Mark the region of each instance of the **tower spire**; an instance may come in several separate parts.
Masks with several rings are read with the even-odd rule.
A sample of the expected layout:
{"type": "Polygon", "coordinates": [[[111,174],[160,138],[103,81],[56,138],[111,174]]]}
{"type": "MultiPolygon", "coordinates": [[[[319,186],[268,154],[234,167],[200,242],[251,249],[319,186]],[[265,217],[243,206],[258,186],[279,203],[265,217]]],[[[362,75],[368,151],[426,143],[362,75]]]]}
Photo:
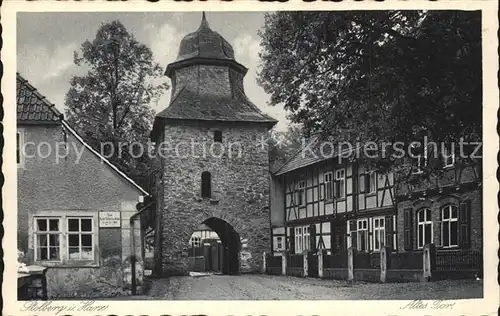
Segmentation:
{"type": "Polygon", "coordinates": [[[205,11],[202,11],[202,18],[200,27],[209,27],[208,20],[207,22],[205,11]]]}

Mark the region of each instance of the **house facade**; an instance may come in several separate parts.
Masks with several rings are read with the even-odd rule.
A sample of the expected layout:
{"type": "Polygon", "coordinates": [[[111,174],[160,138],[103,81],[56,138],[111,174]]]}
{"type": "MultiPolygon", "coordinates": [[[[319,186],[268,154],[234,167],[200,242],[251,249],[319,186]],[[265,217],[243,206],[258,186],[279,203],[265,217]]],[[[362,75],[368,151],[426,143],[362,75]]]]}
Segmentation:
{"type": "Polygon", "coordinates": [[[346,252],[349,247],[353,247],[362,252],[376,252],[385,246],[389,246],[397,252],[397,210],[394,189],[394,173],[384,174],[369,170],[359,161],[352,162],[347,159],[340,160],[336,157],[325,159],[314,157],[307,157],[307,153],[300,152],[277,171],[273,176],[272,222],[273,240],[273,253],[285,252],[299,254],[304,252],[321,250],[329,254],[340,252],[346,252]]]}
{"type": "Polygon", "coordinates": [[[439,175],[425,177],[425,169],[433,161],[419,156],[414,167],[410,168],[408,176],[392,171],[381,173],[364,166],[362,159],[320,158],[312,152],[301,151],[272,175],[272,193],[271,214],[273,238],[273,252],[275,256],[281,253],[298,254],[322,250],[329,254],[344,252],[351,247],[357,252],[378,253],[384,247],[394,253],[415,253],[421,262],[421,253],[426,245],[432,245],[437,251],[437,269],[450,270],[449,265],[474,261],[474,272],[481,270],[475,259],[482,257],[482,226],[481,161],[477,159],[455,159],[454,155],[445,159],[439,158],[439,175]]]}
{"type": "Polygon", "coordinates": [[[17,74],[17,162],[18,196],[18,248],[26,255],[22,260],[29,265],[46,267],[48,297],[103,297],[141,292],[143,271],[143,248],[139,214],[148,204],[149,194],[121,172],[105,158],[87,144],[64,119],[62,114],[35,89],[28,81],[17,74]]]}

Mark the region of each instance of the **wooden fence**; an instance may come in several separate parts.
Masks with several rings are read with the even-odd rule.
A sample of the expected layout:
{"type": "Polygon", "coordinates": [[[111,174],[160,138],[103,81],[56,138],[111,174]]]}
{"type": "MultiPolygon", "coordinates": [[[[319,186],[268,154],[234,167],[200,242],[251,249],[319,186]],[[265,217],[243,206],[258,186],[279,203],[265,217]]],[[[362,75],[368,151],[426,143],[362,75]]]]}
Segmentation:
{"type": "Polygon", "coordinates": [[[412,252],[392,253],[388,256],[387,265],[387,269],[410,269],[423,270],[423,254],[420,250],[419,252],[412,252]]]}
{"type": "Polygon", "coordinates": [[[283,260],[282,256],[278,256],[266,255],[266,273],[272,275],[282,275],[282,260],[283,260]]]}
{"type": "Polygon", "coordinates": [[[301,254],[288,254],[287,257],[287,266],[286,273],[287,275],[303,277],[304,275],[304,256],[301,254]]]}
{"type": "Polygon", "coordinates": [[[437,251],[433,245],[429,244],[424,247],[423,251],[392,253],[389,248],[384,248],[382,252],[372,253],[356,252],[355,248],[345,252],[330,254],[324,252],[301,254],[285,254],[278,256],[266,255],[266,273],[276,275],[288,275],[302,277],[316,277],[333,279],[375,281],[376,282],[425,281],[452,278],[470,278],[477,275],[482,276],[483,268],[482,253],[478,251],[437,251]],[[308,256],[315,256],[313,259],[308,256]]]}

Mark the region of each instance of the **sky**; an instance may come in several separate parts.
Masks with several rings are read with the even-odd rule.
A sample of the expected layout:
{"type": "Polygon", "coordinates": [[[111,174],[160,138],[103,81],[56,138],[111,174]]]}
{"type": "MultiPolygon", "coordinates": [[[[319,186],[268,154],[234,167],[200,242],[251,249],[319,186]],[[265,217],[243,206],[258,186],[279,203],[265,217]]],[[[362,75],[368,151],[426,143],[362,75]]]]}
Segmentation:
{"type": "MultiPolygon", "coordinates": [[[[17,71],[35,87],[43,95],[59,109],[64,112],[64,97],[69,88],[69,80],[76,75],[83,75],[84,71],[73,63],[73,53],[80,51],[81,44],[86,40],[92,41],[101,24],[115,20],[120,20],[139,42],[146,44],[152,51],[155,60],[164,68],[176,59],[181,39],[198,28],[201,20],[201,12],[171,12],[167,13],[149,12],[144,13],[136,12],[80,12],[76,13],[64,12],[46,12],[28,13],[24,12],[17,15],[17,71]]],[[[269,97],[256,82],[259,63],[260,39],[258,32],[264,25],[264,12],[207,12],[206,16],[211,28],[221,34],[234,48],[236,60],[249,69],[244,81],[246,95],[263,111],[280,121],[276,128],[282,130],[288,125],[285,112],[282,107],[268,105],[269,97]]],[[[167,91],[157,104],[150,104],[157,113],[168,106],[171,91],[167,91]]],[[[171,82],[165,75],[165,82],[171,82]]]]}

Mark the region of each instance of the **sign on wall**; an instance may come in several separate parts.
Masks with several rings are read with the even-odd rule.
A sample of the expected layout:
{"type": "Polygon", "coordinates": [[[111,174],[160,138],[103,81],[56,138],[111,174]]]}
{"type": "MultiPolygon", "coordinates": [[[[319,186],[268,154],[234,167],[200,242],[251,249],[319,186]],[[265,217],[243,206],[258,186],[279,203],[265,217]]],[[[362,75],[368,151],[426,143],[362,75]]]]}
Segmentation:
{"type": "Polygon", "coordinates": [[[121,219],[120,212],[114,211],[100,211],[99,214],[99,227],[110,228],[122,227],[121,226],[121,219]]]}

